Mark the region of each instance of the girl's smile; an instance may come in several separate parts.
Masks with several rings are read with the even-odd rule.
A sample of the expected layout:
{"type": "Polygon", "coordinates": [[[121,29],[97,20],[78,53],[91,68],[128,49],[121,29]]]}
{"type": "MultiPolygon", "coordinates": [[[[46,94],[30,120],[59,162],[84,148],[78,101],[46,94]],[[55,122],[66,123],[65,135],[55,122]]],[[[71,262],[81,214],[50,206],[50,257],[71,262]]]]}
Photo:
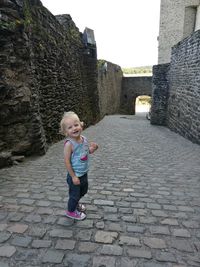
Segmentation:
{"type": "Polygon", "coordinates": [[[76,118],[70,117],[72,118],[67,118],[65,122],[66,124],[66,133],[68,136],[68,137],[76,139],[76,140],[79,139],[80,135],[81,135],[82,129],[81,122],[76,118]]]}

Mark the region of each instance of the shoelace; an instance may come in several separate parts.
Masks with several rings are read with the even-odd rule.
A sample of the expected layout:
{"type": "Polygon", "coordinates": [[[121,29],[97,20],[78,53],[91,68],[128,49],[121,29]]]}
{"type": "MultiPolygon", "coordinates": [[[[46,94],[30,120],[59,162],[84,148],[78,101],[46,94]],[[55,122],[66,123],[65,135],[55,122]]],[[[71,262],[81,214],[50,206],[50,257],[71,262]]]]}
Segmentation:
{"type": "Polygon", "coordinates": [[[76,214],[79,215],[81,215],[81,211],[80,213],[77,209],[76,212],[76,214]]]}

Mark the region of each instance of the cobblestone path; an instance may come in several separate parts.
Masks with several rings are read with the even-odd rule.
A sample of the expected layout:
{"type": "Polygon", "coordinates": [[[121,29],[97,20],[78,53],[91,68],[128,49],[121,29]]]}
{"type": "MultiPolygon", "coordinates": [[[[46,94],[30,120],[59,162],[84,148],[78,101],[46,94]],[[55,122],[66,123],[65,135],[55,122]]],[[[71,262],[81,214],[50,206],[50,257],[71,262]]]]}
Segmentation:
{"type": "Polygon", "coordinates": [[[98,142],[100,147],[92,157],[89,175],[90,191],[83,200],[87,207],[87,219],[78,223],[64,216],[64,211],[68,194],[65,182],[65,168],[63,160],[63,142],[59,142],[51,147],[45,156],[29,160],[17,166],[0,170],[0,267],[40,267],[63,266],[84,267],[128,267],[132,266],[157,267],[183,267],[200,266],[200,146],[194,144],[166,128],[153,126],[144,118],[140,116],[125,116],[116,115],[105,117],[102,121],[84,131],[89,140],[98,142]]]}

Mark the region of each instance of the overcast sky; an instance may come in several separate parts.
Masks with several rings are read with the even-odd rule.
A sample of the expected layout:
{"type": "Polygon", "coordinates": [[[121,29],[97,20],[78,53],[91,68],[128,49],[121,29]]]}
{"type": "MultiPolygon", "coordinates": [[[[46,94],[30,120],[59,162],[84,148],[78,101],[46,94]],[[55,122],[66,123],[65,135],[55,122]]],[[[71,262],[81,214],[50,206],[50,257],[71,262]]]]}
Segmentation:
{"type": "Polygon", "coordinates": [[[86,27],[94,30],[95,38],[97,46],[97,55],[98,59],[103,59],[119,65],[122,67],[130,67],[154,65],[157,64],[158,50],[158,43],[157,38],[159,34],[160,1],[161,0],[41,0],[44,6],[54,15],[61,14],[70,14],[74,22],[82,33],[86,27]]]}

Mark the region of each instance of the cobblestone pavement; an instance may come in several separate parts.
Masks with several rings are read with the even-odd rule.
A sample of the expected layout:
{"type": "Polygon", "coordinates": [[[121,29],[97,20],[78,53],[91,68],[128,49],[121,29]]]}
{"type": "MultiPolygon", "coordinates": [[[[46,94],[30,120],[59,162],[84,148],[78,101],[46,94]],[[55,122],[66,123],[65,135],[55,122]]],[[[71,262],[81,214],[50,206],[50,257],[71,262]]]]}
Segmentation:
{"type": "Polygon", "coordinates": [[[63,266],[86,267],[128,267],[132,266],[157,267],[166,267],[200,266],[200,146],[194,144],[164,127],[153,126],[142,116],[131,116],[116,115],[105,117],[100,123],[85,130],[84,134],[92,141],[98,141],[100,148],[92,157],[89,175],[90,191],[83,200],[87,207],[87,219],[78,223],[64,216],[64,212],[68,194],[65,182],[65,168],[63,160],[63,141],[52,146],[45,156],[27,160],[19,165],[0,170],[0,267],[63,266]]]}

